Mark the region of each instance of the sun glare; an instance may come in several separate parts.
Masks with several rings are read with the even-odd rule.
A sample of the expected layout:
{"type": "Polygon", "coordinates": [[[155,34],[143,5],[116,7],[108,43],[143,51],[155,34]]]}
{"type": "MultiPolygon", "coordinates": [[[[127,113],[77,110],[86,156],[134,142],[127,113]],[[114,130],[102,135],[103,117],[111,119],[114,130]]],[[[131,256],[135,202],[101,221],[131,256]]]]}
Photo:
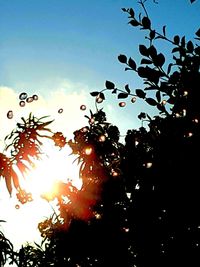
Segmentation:
{"type": "Polygon", "coordinates": [[[70,182],[79,189],[81,186],[81,180],[79,177],[79,170],[77,164],[73,162],[75,158],[70,155],[70,149],[67,147],[61,148],[63,149],[56,148],[49,143],[44,145],[43,150],[45,153],[40,160],[35,161],[35,166],[27,173],[27,177],[25,181],[25,188],[32,193],[33,199],[39,197],[44,194],[52,194],[55,189],[55,184],[60,181],[65,182],[71,181],[70,182]]]}

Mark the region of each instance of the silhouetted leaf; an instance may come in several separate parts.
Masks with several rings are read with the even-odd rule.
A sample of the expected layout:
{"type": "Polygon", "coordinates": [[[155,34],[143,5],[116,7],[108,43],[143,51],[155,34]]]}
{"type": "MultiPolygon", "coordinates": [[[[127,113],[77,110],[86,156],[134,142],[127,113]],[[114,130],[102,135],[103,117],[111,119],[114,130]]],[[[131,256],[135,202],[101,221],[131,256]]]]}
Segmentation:
{"type": "Polygon", "coordinates": [[[132,69],[127,67],[126,66],[125,71],[129,70],[133,70],[132,69]]]}
{"type": "Polygon", "coordinates": [[[118,60],[122,63],[127,63],[127,57],[126,56],[121,54],[121,55],[118,56],[118,60]]]}
{"type": "Polygon", "coordinates": [[[197,55],[200,55],[200,46],[199,46],[194,49],[194,50],[197,55]]]}
{"type": "Polygon", "coordinates": [[[191,3],[195,2],[197,0],[190,0],[191,3]]]}
{"type": "Polygon", "coordinates": [[[125,90],[127,91],[128,95],[131,91],[128,84],[126,84],[125,86],[125,90]]]}
{"type": "Polygon", "coordinates": [[[157,51],[155,47],[152,45],[148,48],[148,52],[150,56],[154,59],[157,55],[157,51]]]}
{"type": "Polygon", "coordinates": [[[179,45],[180,39],[181,38],[177,35],[175,36],[174,37],[174,43],[177,45],[179,45]]]}
{"type": "Polygon", "coordinates": [[[200,27],[195,34],[199,37],[200,37],[200,27]]]}
{"type": "Polygon", "coordinates": [[[99,98],[102,98],[100,99],[105,100],[105,96],[104,93],[100,92],[99,94],[99,98]]]}
{"type": "Polygon", "coordinates": [[[193,45],[192,41],[188,41],[187,46],[187,48],[188,52],[192,53],[194,49],[194,45],[193,45]]]}
{"type": "Polygon", "coordinates": [[[135,91],[137,96],[140,98],[145,98],[146,94],[142,89],[136,89],[135,91]]]}
{"type": "Polygon", "coordinates": [[[97,91],[93,91],[95,92],[90,92],[90,95],[92,96],[96,96],[100,93],[97,91]]]}
{"type": "Polygon", "coordinates": [[[128,98],[126,97],[128,97],[128,93],[119,93],[118,95],[118,99],[128,98]]]}
{"type": "Polygon", "coordinates": [[[158,54],[154,60],[155,67],[156,66],[162,67],[165,62],[165,58],[163,54],[161,53],[159,54],[158,54]]]}
{"type": "Polygon", "coordinates": [[[134,70],[136,70],[136,65],[135,61],[131,58],[130,57],[128,63],[130,67],[134,70]]]}
{"type": "Polygon", "coordinates": [[[179,52],[180,51],[180,47],[175,47],[172,49],[172,53],[179,52]]]}
{"type": "Polygon", "coordinates": [[[141,119],[145,119],[146,117],[146,113],[142,112],[138,115],[139,120],[140,119],[141,121],[141,119]]]}
{"type": "Polygon", "coordinates": [[[130,14],[133,19],[135,15],[135,14],[134,10],[131,8],[130,7],[129,14],[130,14]]]}
{"type": "Polygon", "coordinates": [[[171,62],[168,66],[167,70],[167,74],[169,74],[171,72],[171,68],[173,65],[171,62]]]}
{"type": "Polygon", "coordinates": [[[162,113],[166,111],[166,110],[165,106],[159,103],[160,104],[157,104],[158,111],[159,109],[161,112],[162,113]]]}
{"type": "Polygon", "coordinates": [[[157,101],[152,98],[146,98],[145,100],[148,104],[152,106],[156,106],[157,105],[157,101]]]}
{"type": "Polygon", "coordinates": [[[141,64],[152,64],[152,60],[146,59],[144,57],[141,61],[141,64]]]}
{"type": "Polygon", "coordinates": [[[142,78],[146,78],[147,76],[146,67],[139,67],[138,70],[138,75],[142,78]]]}
{"type": "Polygon", "coordinates": [[[149,52],[147,47],[144,45],[139,45],[139,50],[141,55],[145,56],[149,56],[149,52]]]}
{"type": "Polygon", "coordinates": [[[132,20],[128,23],[135,27],[136,26],[140,25],[138,21],[134,20],[132,20]]]}
{"type": "Polygon", "coordinates": [[[110,81],[106,81],[105,84],[106,89],[114,89],[115,88],[115,84],[114,83],[110,81]]]}
{"type": "Polygon", "coordinates": [[[149,18],[147,17],[143,17],[142,22],[143,28],[146,29],[150,29],[151,27],[151,22],[149,18]]]}
{"type": "Polygon", "coordinates": [[[158,102],[161,102],[161,95],[160,91],[157,91],[156,93],[156,97],[158,102]]]}
{"type": "Polygon", "coordinates": [[[155,37],[155,30],[151,30],[149,34],[150,39],[153,40],[155,37]]]}
{"type": "Polygon", "coordinates": [[[181,46],[184,47],[185,47],[186,42],[185,41],[185,37],[184,35],[181,39],[181,46]]]}
{"type": "Polygon", "coordinates": [[[112,95],[113,94],[117,93],[117,89],[115,89],[112,91],[112,95]]]}
{"type": "Polygon", "coordinates": [[[166,36],[166,26],[167,25],[163,26],[163,35],[166,36]]]}

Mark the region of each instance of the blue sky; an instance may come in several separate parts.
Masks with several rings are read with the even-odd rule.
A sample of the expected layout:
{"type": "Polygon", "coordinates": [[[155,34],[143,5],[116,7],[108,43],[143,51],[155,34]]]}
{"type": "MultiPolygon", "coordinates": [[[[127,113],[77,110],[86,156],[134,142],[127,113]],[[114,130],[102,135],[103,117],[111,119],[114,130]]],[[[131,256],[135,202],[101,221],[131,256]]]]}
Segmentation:
{"type": "MultiPolygon", "coordinates": [[[[70,1],[62,0],[14,0],[0,0],[0,84],[20,90],[20,86],[25,87],[31,90],[41,90],[49,85],[49,90],[51,89],[51,85],[56,83],[59,79],[68,79],[73,82],[79,82],[87,84],[91,88],[102,88],[106,79],[113,80],[120,84],[131,80],[132,73],[128,74],[123,72],[123,67],[117,61],[117,56],[122,53],[138,58],[137,49],[143,35],[143,33],[131,28],[127,23],[127,16],[121,11],[121,7],[132,7],[138,9],[137,1],[131,0],[103,0],[99,1],[89,0],[70,1]]],[[[155,25],[163,26],[167,24],[167,31],[170,37],[178,33],[185,34],[190,37],[193,32],[198,28],[200,9],[200,5],[199,1],[191,5],[189,0],[160,0],[158,5],[153,4],[153,0],[150,0],[146,3],[149,10],[150,17],[152,17],[155,25]]]]}
{"type": "MultiPolygon", "coordinates": [[[[121,11],[121,7],[132,7],[138,11],[139,7],[136,0],[103,0],[99,1],[89,0],[70,1],[64,0],[0,0],[0,85],[9,87],[18,92],[24,90],[48,97],[50,92],[57,90],[61,82],[66,80],[74,84],[78,83],[88,87],[88,97],[90,91],[103,88],[106,80],[110,80],[121,86],[129,83],[131,88],[140,86],[139,80],[134,73],[124,72],[124,67],[118,62],[117,57],[121,53],[132,57],[139,62],[138,45],[143,41],[144,33],[128,25],[127,15],[121,11]]],[[[167,33],[170,38],[178,33],[192,39],[194,33],[198,28],[200,9],[200,0],[191,5],[189,0],[158,0],[159,4],[154,4],[152,0],[148,0],[146,5],[155,27],[161,29],[163,25],[167,25],[167,33]]],[[[135,105],[134,109],[126,107],[131,118],[145,106],[141,104],[139,106],[135,105]]],[[[160,50],[167,49],[166,45],[160,41],[160,50]]],[[[65,93],[69,93],[75,89],[70,89],[69,85],[65,93]]],[[[110,105],[116,105],[111,100],[110,105]]],[[[125,110],[119,112],[125,114],[125,110]]],[[[131,127],[139,124],[135,123],[131,127]]]]}
{"type": "MultiPolygon", "coordinates": [[[[120,54],[125,54],[132,57],[139,63],[138,45],[144,42],[144,32],[137,30],[128,25],[127,15],[121,11],[121,7],[132,7],[139,12],[137,0],[75,0],[71,1],[63,0],[0,0],[0,121],[2,126],[0,140],[3,136],[6,127],[12,128],[17,119],[8,123],[5,115],[8,109],[13,108],[16,115],[18,111],[17,94],[25,90],[28,94],[35,93],[42,97],[37,106],[32,105],[29,107],[36,112],[42,107],[41,111],[48,115],[52,112],[59,123],[59,131],[67,127],[63,124],[64,118],[67,126],[72,126],[76,129],[83,126],[80,117],[84,117],[79,108],[80,104],[86,103],[92,107],[93,102],[89,95],[90,91],[103,89],[106,80],[114,81],[119,87],[129,83],[131,88],[137,88],[142,85],[136,75],[131,72],[124,72],[124,66],[119,63],[116,57],[120,54]],[[62,115],[57,115],[58,108],[65,108],[62,115]],[[65,107],[70,107],[67,113],[65,107]]],[[[177,34],[186,35],[187,40],[192,38],[195,31],[199,28],[200,16],[200,0],[191,5],[189,0],[158,0],[158,5],[154,4],[152,0],[147,0],[147,9],[155,27],[161,30],[163,25],[167,25],[167,34],[170,38],[177,34]]],[[[125,134],[126,129],[140,126],[137,116],[140,112],[148,108],[139,101],[137,103],[128,105],[124,108],[119,108],[115,99],[110,97],[103,105],[109,112],[109,121],[116,123],[122,127],[122,134],[125,134]]],[[[160,41],[158,47],[161,52],[169,53],[169,47],[160,41]]],[[[4,215],[8,212],[5,208],[4,213],[1,209],[1,219],[5,219],[4,215]]],[[[18,218],[14,209],[15,221],[19,220],[19,226],[21,217],[18,218]]]]}

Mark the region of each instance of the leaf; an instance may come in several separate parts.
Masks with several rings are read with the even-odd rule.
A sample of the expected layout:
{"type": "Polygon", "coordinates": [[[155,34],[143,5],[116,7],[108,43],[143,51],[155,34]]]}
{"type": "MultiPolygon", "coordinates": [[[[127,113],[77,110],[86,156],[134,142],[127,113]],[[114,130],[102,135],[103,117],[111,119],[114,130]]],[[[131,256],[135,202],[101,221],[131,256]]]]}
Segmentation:
{"type": "Polygon", "coordinates": [[[127,63],[127,57],[124,55],[121,54],[118,56],[118,60],[122,63],[127,63]]]}
{"type": "Polygon", "coordinates": [[[200,37],[200,27],[195,34],[199,37],[200,37]]]}
{"type": "Polygon", "coordinates": [[[149,55],[154,59],[157,55],[157,50],[156,49],[152,44],[148,49],[149,55]]]}
{"type": "Polygon", "coordinates": [[[134,10],[131,8],[130,7],[129,14],[130,14],[133,19],[135,15],[135,14],[134,10]]]}
{"type": "Polygon", "coordinates": [[[117,89],[114,89],[112,92],[112,94],[116,94],[117,93],[117,89]]]}
{"type": "Polygon", "coordinates": [[[154,61],[155,66],[162,67],[165,62],[165,58],[163,54],[161,53],[159,53],[156,57],[154,61]]]}
{"type": "Polygon", "coordinates": [[[179,52],[180,51],[180,47],[175,47],[172,49],[172,53],[179,52]]]}
{"type": "Polygon", "coordinates": [[[128,63],[130,67],[134,70],[136,70],[136,65],[135,61],[131,58],[130,57],[128,63]]]}
{"type": "Polygon", "coordinates": [[[110,81],[106,81],[105,84],[106,89],[110,89],[108,90],[113,89],[115,88],[115,84],[114,83],[110,81]]]}
{"type": "Polygon", "coordinates": [[[162,111],[160,113],[166,112],[166,110],[165,106],[159,103],[158,105],[157,103],[157,106],[158,110],[162,111]]]}
{"type": "Polygon", "coordinates": [[[197,0],[190,0],[191,3],[195,2],[197,0]]]}
{"type": "Polygon", "coordinates": [[[144,57],[141,61],[141,64],[152,64],[152,60],[146,59],[144,57]]]}
{"type": "Polygon", "coordinates": [[[141,24],[136,20],[132,20],[128,22],[130,23],[128,24],[130,24],[135,27],[141,24]]]}
{"type": "Polygon", "coordinates": [[[5,178],[6,186],[8,191],[11,197],[12,191],[12,181],[11,183],[12,179],[11,181],[11,175],[8,173],[7,173],[4,178],[5,178]]]}
{"type": "Polygon", "coordinates": [[[185,47],[185,36],[183,36],[181,40],[181,46],[184,47],[185,47]]]}
{"type": "Polygon", "coordinates": [[[152,98],[146,98],[145,100],[148,104],[152,106],[156,106],[157,105],[157,101],[152,98]]]}
{"type": "Polygon", "coordinates": [[[171,71],[171,67],[173,66],[173,63],[170,63],[168,66],[167,70],[167,74],[168,76],[171,71]]]}
{"type": "Polygon", "coordinates": [[[177,35],[175,36],[174,37],[174,43],[177,45],[179,45],[180,39],[181,38],[177,35]]]}
{"type": "Polygon", "coordinates": [[[125,90],[126,90],[129,95],[131,91],[128,84],[125,85],[125,90]]]}
{"type": "Polygon", "coordinates": [[[127,68],[126,66],[125,71],[129,70],[133,70],[131,68],[127,68]]]}
{"type": "Polygon", "coordinates": [[[163,35],[166,36],[166,26],[167,25],[163,26],[163,35]]]}
{"type": "Polygon", "coordinates": [[[196,54],[199,55],[200,55],[200,46],[198,46],[194,49],[196,54]]]}
{"type": "Polygon", "coordinates": [[[143,17],[142,22],[142,26],[143,24],[144,29],[150,29],[151,27],[151,22],[149,18],[147,17],[143,17]]]}
{"type": "Polygon", "coordinates": [[[12,176],[13,183],[16,189],[18,189],[20,187],[19,182],[19,181],[18,177],[16,173],[12,168],[11,172],[11,176],[12,176]]]}
{"type": "Polygon", "coordinates": [[[99,96],[100,99],[105,100],[105,96],[104,93],[100,92],[98,96],[99,96]]]}
{"type": "Polygon", "coordinates": [[[138,115],[139,120],[140,119],[141,120],[146,118],[146,113],[142,112],[138,115]]]}
{"type": "Polygon", "coordinates": [[[149,52],[147,47],[144,45],[139,45],[139,50],[141,55],[145,56],[149,56],[149,52]]]}
{"type": "Polygon", "coordinates": [[[157,90],[156,95],[157,100],[160,104],[161,100],[161,95],[160,91],[158,91],[157,90]]]}
{"type": "Polygon", "coordinates": [[[194,50],[194,46],[192,42],[193,41],[188,41],[187,45],[187,49],[189,53],[192,53],[194,50]]]}
{"type": "Polygon", "coordinates": [[[155,37],[155,30],[151,30],[149,36],[152,41],[155,37]]]}
{"type": "Polygon", "coordinates": [[[93,91],[95,92],[91,92],[90,95],[94,97],[98,95],[100,93],[97,91],[93,91]]]}
{"type": "Polygon", "coordinates": [[[142,89],[136,89],[135,91],[137,96],[140,98],[145,98],[146,94],[142,89]]]}
{"type": "Polygon", "coordinates": [[[128,93],[119,93],[118,95],[118,99],[128,98],[126,97],[128,97],[128,93]]]}

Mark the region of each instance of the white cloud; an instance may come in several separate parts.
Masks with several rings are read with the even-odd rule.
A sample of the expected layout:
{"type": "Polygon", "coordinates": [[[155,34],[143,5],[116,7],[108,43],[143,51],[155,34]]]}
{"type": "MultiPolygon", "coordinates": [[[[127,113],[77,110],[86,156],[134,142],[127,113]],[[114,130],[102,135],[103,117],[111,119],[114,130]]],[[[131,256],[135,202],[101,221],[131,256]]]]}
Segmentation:
{"type": "Polygon", "coordinates": [[[85,114],[89,114],[87,110],[84,112],[80,110],[80,107],[83,103],[89,110],[89,90],[87,87],[80,84],[74,84],[70,82],[65,80],[60,83],[56,88],[52,88],[48,94],[47,93],[45,97],[38,94],[39,99],[30,103],[26,103],[25,107],[19,107],[19,96],[14,89],[3,86],[0,86],[0,129],[1,127],[0,136],[0,147],[2,148],[4,144],[4,137],[12,131],[16,127],[16,123],[21,121],[21,117],[27,118],[31,111],[36,117],[40,117],[48,115],[50,119],[54,119],[54,121],[50,127],[52,127],[54,131],[62,131],[67,138],[72,137],[73,131],[87,124],[87,120],[84,117],[85,114]],[[13,119],[7,119],[7,113],[9,110],[13,110],[13,119]],[[63,109],[63,113],[58,113],[58,109],[63,109]]]}

